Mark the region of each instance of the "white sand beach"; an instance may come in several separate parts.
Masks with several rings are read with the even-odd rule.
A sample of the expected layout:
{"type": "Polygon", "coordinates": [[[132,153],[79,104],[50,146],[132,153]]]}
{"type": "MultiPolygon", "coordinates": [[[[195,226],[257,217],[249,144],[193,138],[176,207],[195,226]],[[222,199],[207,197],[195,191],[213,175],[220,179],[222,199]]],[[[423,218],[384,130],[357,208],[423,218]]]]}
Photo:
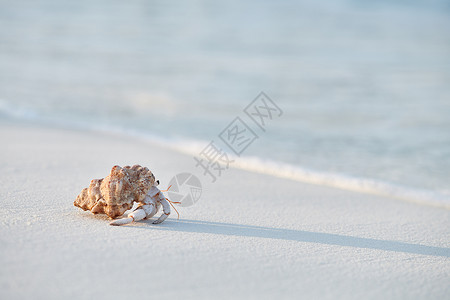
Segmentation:
{"type": "Polygon", "coordinates": [[[96,132],[88,132],[40,126],[3,120],[0,125],[1,147],[0,226],[0,299],[275,299],[446,299],[450,293],[450,210],[292,181],[230,168],[212,185],[205,176],[202,198],[193,207],[179,208],[180,220],[174,212],[164,223],[157,225],[144,221],[121,227],[110,226],[108,217],[91,214],[73,206],[74,197],[93,179],[105,177],[113,165],[139,164],[149,167],[165,187],[176,173],[195,170],[195,161],[190,157],[136,138],[96,132]]]}
{"type": "MultiPolygon", "coordinates": [[[[450,12],[448,0],[381,1],[360,0],[228,1],[17,0],[0,2],[0,300],[207,299],[450,299],[450,42],[450,12]],[[161,224],[152,224],[162,212],[150,219],[122,226],[111,226],[107,215],[96,215],[74,206],[75,197],[95,179],[106,178],[113,166],[138,165],[148,167],[161,182],[159,189],[167,189],[177,174],[188,173],[198,177],[203,189],[183,185],[180,194],[201,191],[201,198],[192,206],[181,205],[161,224]],[[222,150],[214,159],[219,162],[225,153],[234,162],[219,175],[212,162],[209,166],[217,177],[214,183],[195,160],[213,142],[222,150]]],[[[176,202],[176,184],[165,195],[176,202]]]]}

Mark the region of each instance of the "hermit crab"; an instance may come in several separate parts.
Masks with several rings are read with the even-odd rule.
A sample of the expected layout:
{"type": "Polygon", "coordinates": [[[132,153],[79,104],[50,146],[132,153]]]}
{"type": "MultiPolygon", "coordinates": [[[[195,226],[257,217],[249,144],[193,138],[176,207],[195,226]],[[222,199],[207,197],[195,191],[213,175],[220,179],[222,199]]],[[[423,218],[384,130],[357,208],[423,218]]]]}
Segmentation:
{"type": "Polygon", "coordinates": [[[122,225],[127,224],[144,219],[153,217],[162,205],[164,213],[153,223],[158,224],[164,221],[170,215],[170,208],[169,203],[173,207],[179,216],[178,212],[172,204],[181,202],[173,202],[166,198],[161,190],[156,187],[159,185],[159,180],[155,180],[153,173],[147,168],[139,165],[121,167],[116,165],[111,170],[110,174],[102,179],[96,179],[92,180],[88,188],[83,189],[74,202],[74,206],[80,207],[84,210],[89,210],[95,214],[103,213],[107,215],[113,220],[121,216],[128,210],[132,209],[135,202],[137,204],[131,213],[128,214],[127,218],[118,219],[111,222],[110,225],[122,225]]]}

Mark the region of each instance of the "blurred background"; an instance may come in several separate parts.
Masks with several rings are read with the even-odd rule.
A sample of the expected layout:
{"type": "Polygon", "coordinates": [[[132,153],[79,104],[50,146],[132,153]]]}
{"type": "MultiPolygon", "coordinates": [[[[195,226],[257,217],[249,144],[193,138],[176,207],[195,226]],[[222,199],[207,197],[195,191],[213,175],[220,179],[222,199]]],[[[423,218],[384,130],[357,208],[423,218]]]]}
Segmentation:
{"type": "Polygon", "coordinates": [[[253,127],[260,137],[243,155],[251,157],[301,168],[364,180],[373,180],[427,192],[438,197],[449,197],[450,167],[450,3],[446,0],[370,1],[366,0],[300,1],[82,1],[10,1],[0,0],[0,118],[21,120],[74,128],[110,130],[136,134],[183,147],[193,143],[205,145],[219,134],[263,90],[285,113],[271,123],[265,133],[253,127]]]}

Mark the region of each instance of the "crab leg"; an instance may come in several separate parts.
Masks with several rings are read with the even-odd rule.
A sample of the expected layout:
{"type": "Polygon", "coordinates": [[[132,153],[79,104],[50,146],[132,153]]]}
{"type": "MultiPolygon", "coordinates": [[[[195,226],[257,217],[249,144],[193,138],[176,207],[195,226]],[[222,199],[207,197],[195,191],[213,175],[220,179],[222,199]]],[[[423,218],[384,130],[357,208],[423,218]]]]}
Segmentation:
{"type": "Polygon", "coordinates": [[[138,208],[130,214],[129,214],[127,218],[124,218],[116,220],[111,222],[110,225],[117,226],[128,224],[133,222],[134,221],[138,221],[144,219],[147,215],[144,209],[138,208]]]}
{"type": "Polygon", "coordinates": [[[154,224],[158,224],[163,222],[170,214],[170,206],[167,200],[165,199],[161,199],[160,202],[162,205],[163,209],[163,213],[157,220],[152,223],[154,224]]]}
{"type": "Polygon", "coordinates": [[[151,218],[158,212],[161,205],[159,202],[156,202],[156,207],[155,205],[151,213],[147,215],[147,219],[150,219],[151,218]]]}

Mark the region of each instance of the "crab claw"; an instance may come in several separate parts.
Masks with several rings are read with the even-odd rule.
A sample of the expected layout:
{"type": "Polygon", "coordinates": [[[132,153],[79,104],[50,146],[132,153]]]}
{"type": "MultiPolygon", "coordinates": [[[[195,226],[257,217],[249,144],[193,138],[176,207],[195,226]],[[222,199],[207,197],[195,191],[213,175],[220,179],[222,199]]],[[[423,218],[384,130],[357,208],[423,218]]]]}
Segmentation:
{"type": "Polygon", "coordinates": [[[128,224],[133,222],[133,218],[121,218],[123,219],[118,219],[111,222],[110,221],[110,225],[114,226],[118,226],[128,224]]]}

